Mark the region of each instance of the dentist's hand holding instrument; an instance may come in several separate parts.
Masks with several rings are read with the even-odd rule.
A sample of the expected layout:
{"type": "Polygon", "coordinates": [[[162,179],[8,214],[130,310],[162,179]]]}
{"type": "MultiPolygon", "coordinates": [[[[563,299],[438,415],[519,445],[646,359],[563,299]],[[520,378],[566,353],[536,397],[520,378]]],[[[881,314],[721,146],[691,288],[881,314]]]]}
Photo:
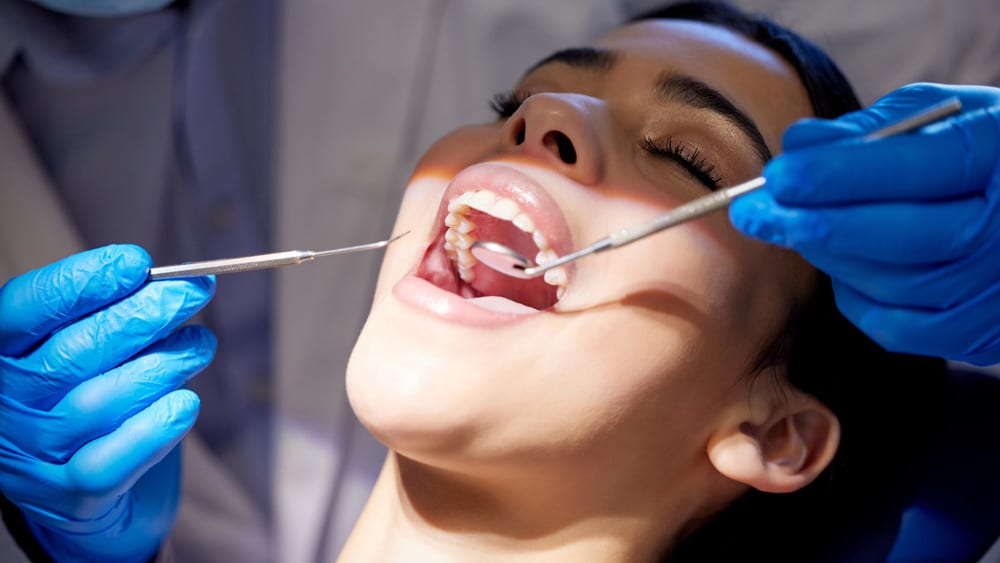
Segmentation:
{"type": "Polygon", "coordinates": [[[210,301],[215,291],[215,279],[205,274],[240,272],[294,265],[320,257],[383,248],[405,233],[384,241],[318,252],[294,251],[153,268],[148,253],[133,245],[113,245],[77,254],[12,279],[0,288],[0,492],[18,507],[45,552],[57,561],[142,561],[151,559],[172,527],[180,495],[179,443],[193,425],[199,410],[199,397],[182,386],[212,361],[216,347],[215,336],[204,327],[188,326],[176,330],[210,301]]]}
{"type": "Polygon", "coordinates": [[[215,280],[207,277],[145,284],[151,260],[146,252],[135,246],[115,245],[80,253],[10,280],[0,290],[0,491],[18,508],[47,555],[58,561],[149,561],[173,525],[180,492],[180,452],[175,446],[193,425],[199,410],[199,397],[181,386],[213,360],[216,339],[206,328],[191,326],[176,330],[214,296],[215,280]]]}
{"type": "Polygon", "coordinates": [[[833,120],[804,120],[790,127],[783,138],[784,152],[765,167],[766,187],[737,199],[729,206],[732,223],[745,234],[793,249],[832,278],[839,309],[862,330],[889,350],[938,356],[980,365],[1000,364],[1000,88],[918,84],[892,92],[871,107],[833,120]],[[863,143],[849,141],[912,112],[955,95],[962,101],[962,115],[914,133],[863,143]]]}

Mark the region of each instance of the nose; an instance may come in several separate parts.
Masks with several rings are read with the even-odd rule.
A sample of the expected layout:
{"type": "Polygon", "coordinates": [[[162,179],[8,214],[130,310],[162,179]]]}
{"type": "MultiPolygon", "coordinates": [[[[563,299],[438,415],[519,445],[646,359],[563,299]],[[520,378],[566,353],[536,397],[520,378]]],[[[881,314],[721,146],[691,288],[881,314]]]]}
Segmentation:
{"type": "Polygon", "coordinates": [[[598,135],[605,109],[599,100],[579,94],[559,93],[542,93],[530,96],[506,122],[502,131],[502,144],[513,153],[527,156],[544,162],[566,176],[585,185],[593,185],[599,181],[603,173],[603,158],[598,135]]]}

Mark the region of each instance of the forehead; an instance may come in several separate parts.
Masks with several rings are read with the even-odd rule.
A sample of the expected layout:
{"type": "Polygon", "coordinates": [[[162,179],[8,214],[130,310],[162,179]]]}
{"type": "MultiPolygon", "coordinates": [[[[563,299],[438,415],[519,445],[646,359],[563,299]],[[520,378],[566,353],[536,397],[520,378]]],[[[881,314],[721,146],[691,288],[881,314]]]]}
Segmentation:
{"type": "Polygon", "coordinates": [[[781,133],[797,119],[812,115],[811,105],[805,90],[793,68],[776,53],[746,37],[718,26],[697,22],[677,20],[650,20],[621,27],[602,37],[595,45],[616,52],[616,68],[625,80],[651,82],[662,72],[690,75],[715,88],[756,122],[773,153],[779,152],[781,133]]]}

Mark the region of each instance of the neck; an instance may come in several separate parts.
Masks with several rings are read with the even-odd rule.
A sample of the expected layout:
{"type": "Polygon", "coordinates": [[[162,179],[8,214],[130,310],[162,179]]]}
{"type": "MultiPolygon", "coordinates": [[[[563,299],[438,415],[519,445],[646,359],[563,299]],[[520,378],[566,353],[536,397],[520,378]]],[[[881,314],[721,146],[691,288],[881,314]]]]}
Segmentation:
{"type": "Polygon", "coordinates": [[[390,452],[367,504],[339,559],[339,563],[414,561],[518,561],[525,562],[568,561],[654,561],[708,514],[716,511],[734,491],[727,485],[725,495],[710,498],[704,493],[719,484],[706,482],[704,472],[694,471],[659,474],[649,488],[623,485],[619,479],[590,479],[580,468],[546,472],[533,468],[524,472],[508,471],[503,476],[491,471],[457,473],[432,467],[390,452]],[[642,492],[630,498],[622,494],[623,489],[642,492]]]}

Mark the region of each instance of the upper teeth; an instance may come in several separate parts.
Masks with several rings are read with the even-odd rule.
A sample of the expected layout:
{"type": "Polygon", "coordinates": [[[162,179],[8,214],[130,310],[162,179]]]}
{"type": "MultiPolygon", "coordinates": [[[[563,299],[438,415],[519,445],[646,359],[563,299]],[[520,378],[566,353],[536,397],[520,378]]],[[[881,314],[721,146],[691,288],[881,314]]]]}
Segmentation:
{"type": "MultiPolygon", "coordinates": [[[[464,192],[450,201],[445,219],[446,228],[444,248],[447,254],[457,266],[460,277],[467,282],[473,281],[475,277],[473,269],[477,261],[469,249],[477,239],[474,233],[476,226],[469,218],[470,208],[512,223],[520,230],[531,235],[539,250],[534,263],[541,265],[556,259],[557,256],[542,233],[536,230],[533,220],[521,210],[515,201],[485,190],[464,192]]],[[[564,267],[556,267],[546,272],[544,278],[545,282],[558,288],[557,295],[561,299],[566,288],[567,278],[564,267]]]]}

